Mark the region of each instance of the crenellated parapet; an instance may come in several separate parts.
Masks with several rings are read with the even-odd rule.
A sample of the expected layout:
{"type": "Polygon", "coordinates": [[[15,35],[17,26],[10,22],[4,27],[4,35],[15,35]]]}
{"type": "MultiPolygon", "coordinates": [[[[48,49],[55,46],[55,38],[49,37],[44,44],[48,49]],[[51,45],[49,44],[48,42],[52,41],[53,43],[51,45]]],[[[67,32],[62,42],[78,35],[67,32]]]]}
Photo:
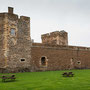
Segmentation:
{"type": "Polygon", "coordinates": [[[45,34],[41,35],[42,43],[49,44],[63,45],[68,45],[68,33],[63,30],[61,31],[57,31],[45,34]]]}

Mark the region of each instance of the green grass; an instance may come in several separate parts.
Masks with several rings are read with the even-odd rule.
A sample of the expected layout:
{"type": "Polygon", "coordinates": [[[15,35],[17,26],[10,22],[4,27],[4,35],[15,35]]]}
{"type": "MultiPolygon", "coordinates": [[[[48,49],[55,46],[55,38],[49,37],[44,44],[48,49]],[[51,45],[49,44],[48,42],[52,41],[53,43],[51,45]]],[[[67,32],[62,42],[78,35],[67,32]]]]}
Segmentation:
{"type": "MultiPolygon", "coordinates": [[[[90,69],[86,70],[70,70],[71,71],[76,75],[73,77],[62,77],[61,73],[62,74],[64,72],[69,72],[69,70],[66,71],[55,71],[39,72],[33,72],[17,73],[15,74],[17,78],[16,81],[12,82],[2,82],[1,78],[0,81],[0,90],[90,90],[90,69]]],[[[4,75],[2,74],[0,74],[0,75],[4,75]]]]}

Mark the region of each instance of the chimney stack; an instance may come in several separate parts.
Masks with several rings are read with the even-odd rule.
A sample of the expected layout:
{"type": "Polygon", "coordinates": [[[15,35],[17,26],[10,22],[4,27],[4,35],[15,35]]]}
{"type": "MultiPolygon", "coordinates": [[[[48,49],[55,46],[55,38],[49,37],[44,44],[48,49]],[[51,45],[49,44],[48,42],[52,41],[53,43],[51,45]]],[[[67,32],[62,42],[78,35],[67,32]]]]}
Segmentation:
{"type": "Polygon", "coordinates": [[[8,13],[13,14],[13,7],[8,7],[8,13]]]}

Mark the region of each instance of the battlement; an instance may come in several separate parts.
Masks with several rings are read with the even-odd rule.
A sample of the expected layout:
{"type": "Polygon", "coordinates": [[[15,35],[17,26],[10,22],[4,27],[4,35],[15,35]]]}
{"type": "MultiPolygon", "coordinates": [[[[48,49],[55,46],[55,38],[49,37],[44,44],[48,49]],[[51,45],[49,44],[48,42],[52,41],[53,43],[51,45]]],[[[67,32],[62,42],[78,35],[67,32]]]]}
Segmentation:
{"type": "Polygon", "coordinates": [[[56,32],[52,32],[51,31],[50,36],[55,35],[59,35],[60,33],[60,31],[54,31],[56,32]]]}
{"type": "Polygon", "coordinates": [[[41,38],[45,38],[50,36],[50,34],[49,33],[41,35],[41,38]]]}
{"type": "Polygon", "coordinates": [[[67,35],[67,32],[63,30],[62,31],[58,31],[52,32],[51,31],[50,36],[57,36],[55,37],[59,36],[63,36],[67,35]]]}
{"type": "Polygon", "coordinates": [[[68,45],[68,33],[63,30],[61,31],[57,31],[45,34],[41,35],[42,43],[52,44],[63,45],[68,45]]]}
{"type": "Polygon", "coordinates": [[[41,38],[45,38],[53,36],[57,36],[60,35],[58,36],[63,35],[67,35],[67,31],[66,33],[63,29],[62,31],[56,31],[49,33],[41,35],[41,38]]]}
{"type": "Polygon", "coordinates": [[[62,45],[53,45],[49,44],[37,43],[32,43],[32,47],[39,47],[52,49],[56,49],[60,50],[58,49],[67,50],[75,50],[80,51],[78,50],[85,51],[90,51],[90,47],[77,46],[72,46],[68,45],[70,46],[62,45]]]}
{"type": "Polygon", "coordinates": [[[17,14],[14,14],[14,8],[12,7],[8,7],[8,12],[6,12],[0,13],[0,18],[2,19],[6,17],[7,15],[8,19],[16,21],[14,20],[21,20],[26,22],[30,22],[30,17],[24,16],[20,16],[20,17],[19,19],[17,14]]]}
{"type": "Polygon", "coordinates": [[[24,16],[20,16],[20,20],[26,21],[30,21],[30,17],[24,16]]]}

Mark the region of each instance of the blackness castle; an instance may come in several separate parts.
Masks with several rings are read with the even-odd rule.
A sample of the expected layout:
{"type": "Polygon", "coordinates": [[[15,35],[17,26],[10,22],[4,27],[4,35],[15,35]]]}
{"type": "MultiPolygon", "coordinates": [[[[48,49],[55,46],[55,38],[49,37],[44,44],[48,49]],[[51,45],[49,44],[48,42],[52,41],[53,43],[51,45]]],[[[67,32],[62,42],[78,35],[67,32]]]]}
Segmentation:
{"type": "Polygon", "coordinates": [[[57,70],[74,69],[86,69],[90,68],[90,48],[85,47],[71,46],[68,45],[68,33],[63,30],[61,31],[57,31],[41,35],[42,43],[36,43],[32,42],[30,35],[30,18],[25,16],[20,16],[20,18],[15,14],[13,13],[13,9],[12,7],[8,7],[8,12],[4,13],[0,13],[0,72],[16,72],[33,71],[40,71],[53,70],[57,70]]]}

